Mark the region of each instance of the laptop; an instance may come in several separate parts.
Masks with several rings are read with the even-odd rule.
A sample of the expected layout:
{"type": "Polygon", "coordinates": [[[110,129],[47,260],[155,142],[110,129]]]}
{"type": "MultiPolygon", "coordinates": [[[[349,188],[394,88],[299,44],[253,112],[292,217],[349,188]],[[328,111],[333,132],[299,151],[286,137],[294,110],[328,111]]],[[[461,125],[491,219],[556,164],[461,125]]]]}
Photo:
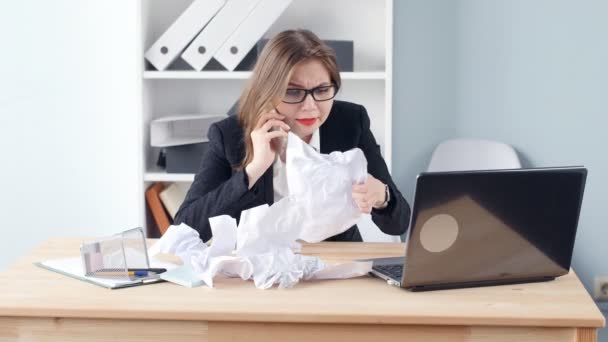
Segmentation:
{"type": "Polygon", "coordinates": [[[417,291],[543,281],[551,280],[569,272],[587,173],[585,167],[559,167],[551,168],[518,169],[420,173],[417,178],[414,201],[410,221],[405,257],[373,259],[372,274],[384,279],[390,284],[417,291]]]}

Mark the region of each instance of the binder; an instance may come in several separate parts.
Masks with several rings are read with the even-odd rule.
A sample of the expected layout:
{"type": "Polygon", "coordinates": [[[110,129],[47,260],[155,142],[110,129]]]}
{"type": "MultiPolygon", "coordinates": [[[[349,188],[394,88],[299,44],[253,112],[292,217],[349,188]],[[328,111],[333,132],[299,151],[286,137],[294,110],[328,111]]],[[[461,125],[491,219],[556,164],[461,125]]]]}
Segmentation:
{"type": "Polygon", "coordinates": [[[230,71],[233,71],[239,63],[289,5],[292,0],[261,0],[244,21],[238,27],[221,47],[214,56],[217,61],[230,71]]]}
{"type": "Polygon", "coordinates": [[[185,61],[197,71],[201,71],[222,45],[247,17],[258,4],[261,0],[228,0],[224,6],[213,18],[204,29],[196,37],[181,55],[183,60],[185,61]]]}
{"type": "Polygon", "coordinates": [[[225,0],[195,0],[144,54],[145,58],[159,71],[165,70],[180,54],[184,49],[222,7],[225,3],[225,0]]]}
{"type": "Polygon", "coordinates": [[[161,236],[168,229],[171,223],[168,215],[163,206],[159,196],[160,192],[165,189],[163,183],[157,182],[152,185],[146,190],[145,195],[146,201],[149,207],[157,227],[161,236]]]}

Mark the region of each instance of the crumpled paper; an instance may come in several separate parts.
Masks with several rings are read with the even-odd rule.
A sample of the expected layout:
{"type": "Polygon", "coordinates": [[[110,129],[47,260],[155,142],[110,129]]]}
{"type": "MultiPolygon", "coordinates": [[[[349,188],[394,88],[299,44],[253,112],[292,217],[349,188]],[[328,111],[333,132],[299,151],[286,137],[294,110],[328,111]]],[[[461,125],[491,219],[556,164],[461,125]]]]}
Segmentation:
{"type": "Polygon", "coordinates": [[[357,148],[344,152],[333,152],[328,155],[319,153],[309,145],[305,143],[293,133],[289,133],[286,154],[287,181],[289,190],[288,203],[281,203],[284,199],[279,202],[274,215],[300,227],[299,238],[308,242],[318,242],[343,232],[355,224],[361,218],[362,214],[352,197],[352,183],[364,183],[367,178],[367,161],[362,151],[357,148]],[[290,210],[289,214],[279,215],[281,210],[290,210]]]}
{"type": "Polygon", "coordinates": [[[226,215],[209,218],[213,239],[210,247],[202,243],[197,232],[184,224],[170,227],[159,241],[150,249],[149,254],[168,253],[179,256],[186,265],[190,265],[196,273],[208,286],[213,287],[213,279],[218,273],[230,277],[239,277],[245,280],[252,279],[256,287],[265,289],[277,284],[282,288],[293,287],[299,280],[349,278],[367,274],[371,269],[371,262],[353,262],[336,265],[326,265],[320,258],[298,254],[301,245],[296,241],[317,242],[345,231],[359,220],[361,213],[352,198],[352,183],[364,182],[367,176],[367,163],[361,149],[354,149],[343,153],[335,152],[328,155],[320,154],[293,134],[289,132],[286,153],[286,166],[289,195],[271,206],[263,205],[243,211],[237,228],[236,220],[226,215]]]}
{"type": "Polygon", "coordinates": [[[238,248],[234,256],[231,249],[237,244],[233,232],[237,232],[236,224],[231,225],[229,219],[233,219],[228,216],[218,216],[222,220],[217,220],[212,224],[213,242],[210,247],[204,244],[197,244],[196,240],[200,241],[198,232],[183,223],[178,226],[170,226],[161,239],[149,249],[149,254],[153,256],[159,253],[168,253],[173,254],[181,258],[185,265],[190,265],[199,278],[209,287],[213,287],[213,280],[216,275],[221,274],[228,277],[239,277],[244,280],[252,280],[258,289],[267,289],[276,284],[281,288],[288,288],[293,286],[301,280],[326,279],[345,279],[364,275],[371,271],[372,262],[349,262],[333,265],[326,264],[320,258],[298,254],[290,248],[282,247],[269,242],[267,251],[254,254],[245,253],[249,256],[240,256],[238,248]]]}

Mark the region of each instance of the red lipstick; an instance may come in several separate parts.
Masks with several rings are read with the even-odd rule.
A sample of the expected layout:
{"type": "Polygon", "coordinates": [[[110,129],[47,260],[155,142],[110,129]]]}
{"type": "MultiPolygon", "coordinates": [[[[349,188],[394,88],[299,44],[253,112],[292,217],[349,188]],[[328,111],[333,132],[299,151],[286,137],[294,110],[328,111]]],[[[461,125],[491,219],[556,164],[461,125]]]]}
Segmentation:
{"type": "Polygon", "coordinates": [[[306,126],[311,126],[315,124],[317,120],[317,118],[305,118],[301,119],[296,119],[297,122],[306,126]]]}

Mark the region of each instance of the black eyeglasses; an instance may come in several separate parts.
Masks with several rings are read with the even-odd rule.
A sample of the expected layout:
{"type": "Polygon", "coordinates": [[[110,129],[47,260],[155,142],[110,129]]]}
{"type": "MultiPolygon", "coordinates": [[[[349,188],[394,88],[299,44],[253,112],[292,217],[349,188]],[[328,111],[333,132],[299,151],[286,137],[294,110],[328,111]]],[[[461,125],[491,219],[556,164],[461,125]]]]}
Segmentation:
{"type": "Polygon", "coordinates": [[[309,93],[314,100],[318,102],[331,100],[336,96],[338,88],[334,83],[330,85],[324,85],[320,86],[310,89],[305,89],[291,88],[287,89],[283,98],[282,102],[289,104],[297,104],[303,102],[306,98],[309,93]]]}

